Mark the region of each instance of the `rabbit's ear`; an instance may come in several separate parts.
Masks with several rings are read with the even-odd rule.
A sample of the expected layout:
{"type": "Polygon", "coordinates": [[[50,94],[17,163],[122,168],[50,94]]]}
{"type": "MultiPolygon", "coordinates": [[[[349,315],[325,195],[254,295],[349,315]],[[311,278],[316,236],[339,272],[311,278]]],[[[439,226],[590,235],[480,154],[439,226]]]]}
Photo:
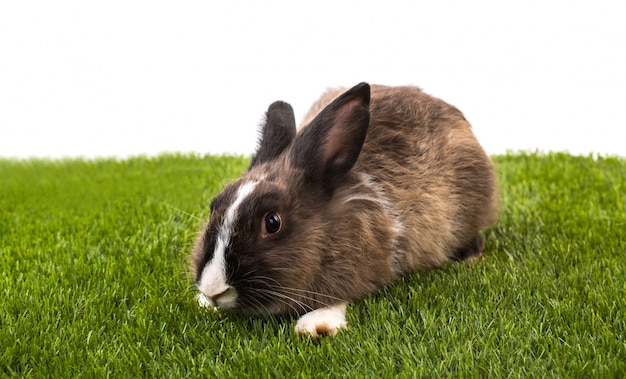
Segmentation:
{"type": "Polygon", "coordinates": [[[304,169],[310,178],[321,184],[330,195],[343,180],[345,176],[355,163],[359,155],[365,139],[369,125],[370,86],[366,83],[360,83],[336,99],[318,114],[308,126],[304,128],[293,143],[291,154],[295,165],[304,169]]]}
{"type": "Polygon", "coordinates": [[[292,108],[288,103],[277,101],[270,105],[266,113],[266,121],[262,128],[261,136],[257,150],[250,163],[249,169],[255,166],[272,160],[279,156],[292,142],[296,134],[296,130],[294,113],[292,108]]]}

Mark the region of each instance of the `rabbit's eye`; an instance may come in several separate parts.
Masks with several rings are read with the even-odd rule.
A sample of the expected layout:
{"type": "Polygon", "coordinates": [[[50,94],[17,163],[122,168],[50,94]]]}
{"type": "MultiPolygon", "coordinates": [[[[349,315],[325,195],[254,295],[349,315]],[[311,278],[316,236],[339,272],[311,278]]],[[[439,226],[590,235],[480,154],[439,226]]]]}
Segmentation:
{"type": "Polygon", "coordinates": [[[271,212],[267,214],[266,214],[264,218],[264,224],[263,222],[264,230],[265,234],[273,234],[278,232],[281,228],[281,219],[280,217],[277,213],[271,212]]]}

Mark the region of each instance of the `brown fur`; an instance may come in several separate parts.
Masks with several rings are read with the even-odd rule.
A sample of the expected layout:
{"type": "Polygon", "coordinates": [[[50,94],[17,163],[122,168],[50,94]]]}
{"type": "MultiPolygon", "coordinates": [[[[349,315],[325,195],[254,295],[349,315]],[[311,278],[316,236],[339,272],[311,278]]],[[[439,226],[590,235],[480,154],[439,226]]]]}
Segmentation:
{"type": "MultiPolygon", "coordinates": [[[[493,164],[473,135],[470,125],[458,109],[413,87],[388,87],[374,84],[371,88],[370,124],[366,141],[353,171],[366,173],[376,178],[396,211],[405,231],[397,246],[397,260],[400,271],[406,273],[438,266],[472,243],[478,231],[490,226],[496,220],[498,205],[497,187],[493,164]]],[[[313,118],[335,98],[346,91],[342,88],[327,91],[311,108],[300,125],[300,130],[310,123],[313,118]]]]}
{"type": "MultiPolygon", "coordinates": [[[[496,220],[498,201],[496,180],[492,163],[477,141],[462,113],[454,107],[413,87],[389,87],[374,85],[371,89],[369,127],[358,160],[329,198],[292,159],[293,144],[280,156],[251,167],[234,186],[250,180],[261,181],[254,193],[254,199],[278,199],[270,206],[280,212],[284,226],[279,234],[260,238],[254,226],[262,216],[254,204],[242,205],[242,220],[253,219],[253,226],[237,225],[249,231],[239,230],[233,249],[240,252],[236,264],[240,271],[261,271],[256,277],[246,277],[245,273],[235,274],[232,280],[239,283],[239,292],[256,285],[280,292],[290,298],[242,298],[241,307],[264,313],[303,313],[341,300],[352,301],[364,296],[401,275],[438,266],[451,259],[471,260],[482,252],[483,244],[479,232],[496,220]]],[[[345,90],[339,89],[326,92],[306,115],[296,137],[300,136],[319,113],[345,90]]],[[[199,273],[207,247],[204,235],[196,246],[193,258],[199,273]]],[[[332,151],[339,149],[340,140],[334,139],[327,144],[332,151]]],[[[219,201],[227,203],[234,190],[230,188],[219,201]]]]}

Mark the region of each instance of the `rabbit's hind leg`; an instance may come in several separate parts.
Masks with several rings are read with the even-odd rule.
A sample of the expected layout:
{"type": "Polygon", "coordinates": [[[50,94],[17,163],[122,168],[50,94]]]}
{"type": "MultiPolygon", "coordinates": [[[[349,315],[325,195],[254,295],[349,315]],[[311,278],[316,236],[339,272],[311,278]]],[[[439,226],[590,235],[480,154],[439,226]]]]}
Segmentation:
{"type": "Polygon", "coordinates": [[[455,253],[451,258],[458,261],[464,261],[466,264],[471,265],[477,262],[481,258],[485,245],[485,241],[483,237],[477,234],[475,237],[471,239],[469,243],[455,252],[455,253]]]}

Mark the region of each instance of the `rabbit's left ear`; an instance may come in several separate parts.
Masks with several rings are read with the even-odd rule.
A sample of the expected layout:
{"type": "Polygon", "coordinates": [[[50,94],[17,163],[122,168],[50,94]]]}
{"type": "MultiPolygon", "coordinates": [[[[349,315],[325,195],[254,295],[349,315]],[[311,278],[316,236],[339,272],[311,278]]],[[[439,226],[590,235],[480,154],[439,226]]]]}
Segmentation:
{"type": "Polygon", "coordinates": [[[328,194],[332,193],[343,180],[345,176],[357,160],[366,137],[369,121],[370,86],[366,83],[360,83],[336,99],[319,113],[308,126],[304,128],[293,143],[291,152],[293,161],[297,167],[303,168],[310,178],[314,181],[321,184],[328,194]]]}
{"type": "Polygon", "coordinates": [[[292,107],[287,103],[280,101],[276,101],[270,105],[266,113],[266,121],[262,128],[262,133],[257,150],[250,163],[249,169],[256,165],[270,161],[279,156],[291,143],[295,137],[296,133],[295,119],[292,107]]]}

